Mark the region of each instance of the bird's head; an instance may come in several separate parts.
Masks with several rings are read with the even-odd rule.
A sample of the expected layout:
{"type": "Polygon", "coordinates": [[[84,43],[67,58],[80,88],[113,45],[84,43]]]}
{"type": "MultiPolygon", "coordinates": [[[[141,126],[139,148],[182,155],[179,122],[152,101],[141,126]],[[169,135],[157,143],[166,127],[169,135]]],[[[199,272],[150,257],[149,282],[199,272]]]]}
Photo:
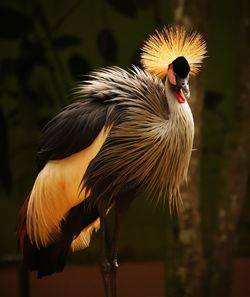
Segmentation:
{"type": "Polygon", "coordinates": [[[181,56],[177,58],[168,66],[167,74],[168,80],[172,87],[176,92],[176,96],[178,101],[181,103],[185,102],[185,97],[189,98],[190,94],[189,87],[189,77],[190,67],[188,61],[182,56],[181,56]],[[183,91],[184,95],[183,97],[182,93],[183,91]]]}
{"type": "Polygon", "coordinates": [[[180,26],[175,26],[171,27],[164,27],[161,33],[157,31],[154,35],[151,35],[142,48],[141,62],[146,70],[159,77],[162,79],[166,78],[166,80],[170,85],[172,89],[176,94],[177,100],[181,103],[185,102],[185,98],[188,98],[190,94],[189,89],[189,75],[196,75],[198,72],[207,51],[205,42],[200,34],[196,32],[191,32],[180,26]]]}

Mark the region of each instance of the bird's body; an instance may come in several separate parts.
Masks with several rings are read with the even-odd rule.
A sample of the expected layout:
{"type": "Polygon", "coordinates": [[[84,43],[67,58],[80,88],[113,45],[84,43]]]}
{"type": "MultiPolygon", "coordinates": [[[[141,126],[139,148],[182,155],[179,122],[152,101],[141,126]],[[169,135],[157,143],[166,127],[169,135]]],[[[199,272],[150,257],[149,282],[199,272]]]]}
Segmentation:
{"type": "MultiPolygon", "coordinates": [[[[194,127],[192,114],[183,92],[172,85],[170,79],[166,79],[165,83],[155,75],[135,67],[128,71],[115,67],[93,72],[85,83],[81,84],[77,90],[77,100],[66,108],[46,125],[38,152],[38,174],[32,190],[20,213],[19,220],[19,242],[23,249],[26,262],[31,270],[38,270],[38,276],[41,277],[63,269],[66,257],[70,249],[74,250],[83,249],[89,245],[92,230],[98,230],[101,224],[101,237],[105,242],[105,229],[104,218],[113,206],[120,215],[134,198],[137,191],[143,189],[158,202],[160,198],[168,199],[170,206],[178,207],[181,202],[180,193],[180,185],[186,178],[193,143],[194,127]]],[[[118,232],[118,226],[114,232],[113,240],[114,246],[108,254],[108,260],[116,262],[118,232]]],[[[174,73],[170,66],[169,76],[174,73]]]]}

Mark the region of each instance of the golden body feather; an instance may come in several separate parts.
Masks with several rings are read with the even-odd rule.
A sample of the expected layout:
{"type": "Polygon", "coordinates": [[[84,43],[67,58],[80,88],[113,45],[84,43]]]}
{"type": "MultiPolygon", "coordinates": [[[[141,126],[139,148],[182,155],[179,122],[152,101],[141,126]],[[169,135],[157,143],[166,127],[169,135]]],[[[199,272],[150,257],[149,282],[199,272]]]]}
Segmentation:
{"type": "MultiPolygon", "coordinates": [[[[38,175],[31,192],[27,213],[27,231],[31,242],[38,247],[46,246],[56,240],[60,235],[60,223],[66,216],[70,209],[81,202],[89,196],[89,191],[81,190],[81,183],[82,177],[91,161],[97,154],[101,148],[109,132],[109,128],[104,127],[91,145],[85,149],[64,159],[49,161],[38,175]]],[[[80,243],[84,248],[89,244],[90,236],[93,229],[99,227],[99,222],[95,221],[92,225],[87,227],[77,239],[73,241],[72,246],[76,250],[80,243]]]]}

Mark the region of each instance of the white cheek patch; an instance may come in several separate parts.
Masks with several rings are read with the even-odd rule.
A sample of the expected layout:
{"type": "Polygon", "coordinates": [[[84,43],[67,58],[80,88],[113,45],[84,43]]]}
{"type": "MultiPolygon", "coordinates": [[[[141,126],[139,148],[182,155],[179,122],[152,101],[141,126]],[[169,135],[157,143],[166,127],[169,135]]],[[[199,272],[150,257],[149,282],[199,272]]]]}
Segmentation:
{"type": "Polygon", "coordinates": [[[168,71],[168,77],[169,81],[172,85],[176,85],[176,80],[175,75],[173,69],[173,65],[171,64],[168,71]]]}

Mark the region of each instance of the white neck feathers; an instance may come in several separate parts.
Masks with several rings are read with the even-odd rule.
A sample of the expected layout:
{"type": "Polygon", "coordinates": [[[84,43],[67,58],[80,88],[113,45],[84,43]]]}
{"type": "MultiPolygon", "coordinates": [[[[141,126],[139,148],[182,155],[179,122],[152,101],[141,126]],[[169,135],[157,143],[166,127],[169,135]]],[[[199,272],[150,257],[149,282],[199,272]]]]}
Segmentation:
{"type": "Polygon", "coordinates": [[[168,125],[169,133],[165,134],[171,134],[172,140],[168,143],[171,145],[170,150],[173,152],[174,160],[168,164],[176,168],[171,172],[175,172],[175,176],[172,176],[173,189],[173,193],[172,197],[169,197],[170,201],[169,200],[170,205],[176,204],[177,208],[180,201],[179,187],[175,185],[180,185],[182,181],[187,179],[187,173],[190,159],[192,151],[194,134],[194,123],[192,113],[187,100],[183,103],[179,103],[176,97],[176,95],[173,89],[166,79],[165,87],[166,97],[168,102],[170,113],[169,121],[168,125]]]}

